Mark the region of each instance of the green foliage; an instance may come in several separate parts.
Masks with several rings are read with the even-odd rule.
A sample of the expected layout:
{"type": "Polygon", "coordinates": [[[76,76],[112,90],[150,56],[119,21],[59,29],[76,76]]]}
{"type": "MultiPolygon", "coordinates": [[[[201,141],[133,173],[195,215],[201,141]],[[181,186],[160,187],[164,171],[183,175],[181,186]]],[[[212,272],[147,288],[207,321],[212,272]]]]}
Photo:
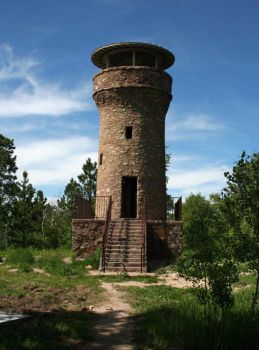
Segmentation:
{"type": "Polygon", "coordinates": [[[78,261],[74,258],[73,258],[71,263],[66,263],[64,262],[62,257],[58,254],[58,251],[53,250],[55,251],[46,251],[41,254],[37,259],[35,263],[36,266],[40,268],[53,275],[68,276],[78,275],[79,274],[86,273],[85,266],[85,262],[83,261],[78,261]]]}
{"type": "Polygon", "coordinates": [[[89,257],[84,259],[85,266],[86,265],[90,265],[92,266],[94,270],[98,270],[100,261],[101,253],[101,249],[99,248],[97,248],[95,252],[89,257]]]}
{"type": "Polygon", "coordinates": [[[49,248],[55,249],[64,246],[71,247],[71,218],[66,209],[60,206],[55,204],[51,204],[47,203],[45,207],[43,213],[42,228],[42,247],[45,249],[51,249],[49,248]]]}
{"type": "Polygon", "coordinates": [[[232,252],[226,243],[227,235],[227,229],[219,211],[217,205],[213,204],[200,195],[191,195],[185,201],[183,213],[184,217],[183,230],[183,251],[179,263],[179,270],[184,276],[193,281],[197,288],[196,293],[201,304],[205,305],[205,314],[210,318],[211,307],[219,308],[222,310],[233,305],[232,288],[232,283],[238,280],[238,276],[237,269],[232,257],[232,252]]]}
{"type": "Polygon", "coordinates": [[[83,196],[81,187],[80,187],[79,183],[74,180],[72,177],[69,182],[66,186],[64,192],[64,194],[58,202],[58,208],[60,208],[64,210],[71,220],[74,216],[76,202],[76,198],[78,197],[82,197],[83,196]]]}
{"type": "Polygon", "coordinates": [[[10,242],[12,245],[21,246],[24,248],[28,246],[32,246],[39,247],[41,244],[41,234],[39,237],[38,233],[41,232],[44,208],[46,203],[46,199],[44,196],[42,191],[36,191],[33,186],[29,183],[28,174],[25,170],[23,173],[23,178],[21,182],[18,182],[18,187],[16,197],[13,205],[12,212],[12,235],[10,238],[10,242]]]}
{"type": "Polygon", "coordinates": [[[34,262],[35,261],[33,252],[32,250],[28,248],[26,249],[21,248],[17,248],[15,249],[9,249],[6,253],[6,264],[17,267],[20,267],[26,265],[32,265],[34,262]]]}
{"type": "Polygon", "coordinates": [[[223,319],[219,317],[220,315],[218,310],[212,310],[211,316],[208,322],[204,322],[204,314],[202,306],[196,301],[194,290],[188,289],[179,289],[166,286],[151,286],[144,288],[131,287],[125,288],[128,292],[128,298],[132,305],[137,311],[135,333],[135,341],[137,349],[155,349],[164,350],[171,349],[194,350],[198,349],[201,350],[235,350],[256,349],[259,341],[259,314],[253,315],[249,309],[249,293],[246,291],[235,294],[235,306],[232,310],[227,310],[223,319]]]}
{"type": "Polygon", "coordinates": [[[83,171],[78,177],[79,182],[82,190],[83,198],[87,200],[91,203],[92,199],[95,197],[96,193],[96,188],[97,168],[97,164],[96,162],[92,162],[90,158],[88,158],[84,165],[83,163],[82,169],[83,171]]]}
{"type": "Polygon", "coordinates": [[[233,168],[231,172],[226,172],[225,176],[227,179],[227,185],[223,190],[222,195],[224,202],[223,210],[232,228],[232,233],[230,236],[236,257],[239,261],[243,262],[247,261],[251,270],[256,271],[257,278],[251,306],[255,309],[257,302],[259,291],[259,205],[259,153],[255,153],[250,156],[243,152],[241,157],[233,168]]]}
{"type": "Polygon", "coordinates": [[[97,162],[92,162],[90,158],[88,158],[82,167],[82,173],[78,177],[78,182],[71,178],[69,182],[65,188],[63,197],[58,201],[58,206],[63,209],[67,211],[68,214],[72,219],[74,216],[76,199],[77,197],[82,198],[90,202],[94,211],[94,201],[96,193],[97,168],[97,162]]]}
{"type": "Polygon", "coordinates": [[[15,196],[17,188],[16,183],[16,173],[17,169],[16,164],[16,156],[14,156],[14,152],[15,148],[13,140],[6,138],[4,135],[0,134],[0,250],[8,246],[8,237],[10,229],[10,225],[11,221],[10,214],[13,200],[15,196]]]}
{"type": "Polygon", "coordinates": [[[29,349],[35,349],[44,350],[55,349],[60,350],[67,349],[71,349],[71,342],[84,342],[92,340],[93,331],[91,328],[92,318],[90,312],[61,312],[43,315],[30,318],[18,326],[11,324],[7,327],[3,327],[0,330],[0,350],[29,349]]]}

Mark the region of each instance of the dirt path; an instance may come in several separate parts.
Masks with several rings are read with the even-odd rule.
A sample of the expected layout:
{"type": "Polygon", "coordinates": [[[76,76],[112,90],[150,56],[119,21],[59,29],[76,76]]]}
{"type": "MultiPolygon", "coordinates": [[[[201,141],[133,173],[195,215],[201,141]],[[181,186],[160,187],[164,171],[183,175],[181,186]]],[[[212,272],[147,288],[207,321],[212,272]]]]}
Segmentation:
{"type": "Polygon", "coordinates": [[[92,310],[96,315],[96,322],[94,327],[96,338],[86,349],[100,349],[123,350],[131,350],[135,348],[132,344],[133,325],[133,321],[129,313],[131,310],[130,306],[122,298],[122,293],[116,290],[116,285],[120,285],[120,283],[104,283],[103,281],[102,286],[105,290],[106,298],[104,302],[103,302],[92,310]]]}
{"type": "Polygon", "coordinates": [[[167,285],[179,288],[191,287],[191,283],[185,280],[175,273],[169,273],[171,274],[161,275],[158,283],[147,283],[135,281],[116,282],[112,283],[102,282],[101,286],[105,291],[105,300],[99,305],[92,309],[96,316],[96,319],[94,329],[96,336],[94,341],[86,348],[90,350],[95,349],[126,350],[132,350],[134,347],[132,340],[134,325],[133,319],[130,315],[132,310],[130,306],[123,298],[123,292],[117,289],[118,286],[134,286],[142,288],[153,285],[167,285]]]}

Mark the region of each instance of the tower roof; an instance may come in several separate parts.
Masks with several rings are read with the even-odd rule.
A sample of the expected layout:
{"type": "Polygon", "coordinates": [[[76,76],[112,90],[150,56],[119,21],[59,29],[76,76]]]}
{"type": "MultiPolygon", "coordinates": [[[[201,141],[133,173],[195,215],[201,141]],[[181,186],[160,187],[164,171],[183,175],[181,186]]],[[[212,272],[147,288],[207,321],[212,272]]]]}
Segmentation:
{"type": "MultiPolygon", "coordinates": [[[[147,56],[148,55],[157,59],[157,67],[161,69],[166,69],[173,65],[175,60],[175,57],[172,52],[160,46],[153,44],[137,42],[122,42],[103,46],[95,50],[92,55],[92,62],[98,67],[102,69],[107,68],[107,57],[113,57],[118,56],[115,65],[127,65],[118,61],[125,61],[125,54],[135,52],[140,53],[147,56]],[[124,55],[124,57],[121,56],[124,55]]],[[[138,65],[147,65],[145,64],[135,64],[138,65]]]]}

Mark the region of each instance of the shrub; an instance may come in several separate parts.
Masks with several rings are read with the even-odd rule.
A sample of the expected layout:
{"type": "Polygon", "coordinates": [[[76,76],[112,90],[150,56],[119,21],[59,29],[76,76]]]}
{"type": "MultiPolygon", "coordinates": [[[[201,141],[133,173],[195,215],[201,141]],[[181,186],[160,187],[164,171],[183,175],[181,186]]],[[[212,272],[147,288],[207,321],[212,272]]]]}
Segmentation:
{"type": "Polygon", "coordinates": [[[24,249],[22,248],[17,248],[15,249],[9,249],[6,254],[6,263],[14,266],[21,267],[19,268],[26,266],[32,266],[34,262],[34,256],[32,250],[29,248],[24,249]]]}
{"type": "Polygon", "coordinates": [[[100,260],[101,254],[101,249],[99,248],[97,248],[95,252],[89,257],[84,260],[84,264],[86,265],[90,265],[94,268],[93,269],[97,270],[99,267],[100,260]]]}
{"type": "Polygon", "coordinates": [[[59,253],[58,251],[47,251],[42,254],[42,255],[37,258],[36,264],[38,267],[43,269],[47,272],[54,275],[67,276],[77,275],[86,272],[85,267],[85,262],[83,261],[77,261],[73,258],[71,264],[68,264],[64,263],[63,258],[59,253]]]}

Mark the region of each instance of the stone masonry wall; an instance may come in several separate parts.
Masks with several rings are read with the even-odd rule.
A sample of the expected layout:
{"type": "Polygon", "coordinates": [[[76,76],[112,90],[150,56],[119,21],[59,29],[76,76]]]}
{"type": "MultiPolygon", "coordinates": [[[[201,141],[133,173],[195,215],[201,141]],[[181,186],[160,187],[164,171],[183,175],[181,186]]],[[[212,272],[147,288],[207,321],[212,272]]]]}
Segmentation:
{"type": "Polygon", "coordinates": [[[104,224],[104,220],[84,219],[74,219],[72,222],[72,246],[73,250],[77,257],[83,258],[87,257],[93,253],[97,248],[102,246],[103,234],[104,224]]]}
{"type": "Polygon", "coordinates": [[[165,116],[171,100],[171,77],[166,73],[157,69],[146,67],[113,67],[104,70],[94,77],[94,98],[100,111],[100,127],[99,160],[102,153],[102,164],[98,165],[97,188],[97,196],[112,196],[113,200],[112,219],[120,218],[121,214],[122,176],[137,176],[137,217],[141,217],[141,211],[145,197],[146,217],[156,219],[165,219],[166,207],[165,151],[165,116]],[[133,132],[132,139],[125,139],[125,126],[133,126],[133,132]]]}
{"type": "Polygon", "coordinates": [[[149,220],[147,224],[147,259],[149,272],[153,270],[160,267],[165,266],[173,259],[177,259],[179,256],[181,248],[181,222],[173,221],[159,221],[161,220],[153,221],[149,220]]]}
{"type": "Polygon", "coordinates": [[[182,234],[182,221],[178,221],[168,220],[167,223],[167,244],[169,252],[170,253],[172,258],[176,258],[179,257],[181,250],[182,246],[182,242],[181,238],[182,234]]]}

